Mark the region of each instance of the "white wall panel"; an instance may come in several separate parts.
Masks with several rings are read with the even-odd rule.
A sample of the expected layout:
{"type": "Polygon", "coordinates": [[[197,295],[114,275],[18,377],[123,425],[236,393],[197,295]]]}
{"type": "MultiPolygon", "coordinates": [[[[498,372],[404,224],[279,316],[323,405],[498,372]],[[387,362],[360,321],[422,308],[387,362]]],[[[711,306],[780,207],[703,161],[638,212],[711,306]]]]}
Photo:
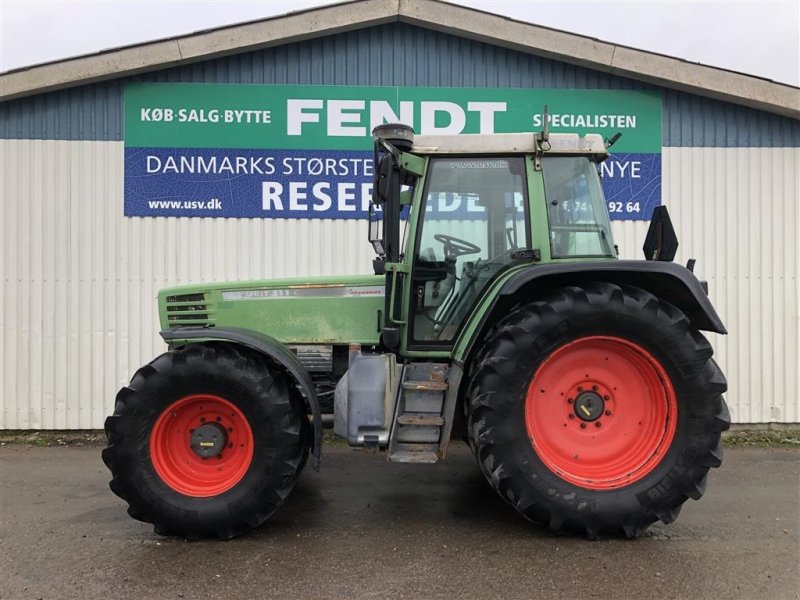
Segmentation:
{"type": "MultiPolygon", "coordinates": [[[[68,429],[101,428],[117,389],[126,383],[133,371],[165,348],[158,335],[155,295],[162,286],[198,281],[366,273],[371,270],[364,222],[350,221],[158,218],[123,218],[122,183],[123,146],[120,142],[1,140],[0,145],[0,381],[0,429],[68,429]]],[[[712,340],[730,383],[728,398],[736,422],[800,422],[798,363],[798,264],[800,260],[799,149],[665,149],[663,193],[681,240],[679,259],[698,258],[697,274],[710,281],[711,296],[732,334],[712,340]]],[[[640,257],[646,223],[625,222],[613,226],[623,257],[640,257]]]]}
{"type": "MultiPolygon", "coordinates": [[[[685,263],[691,257],[697,258],[696,274],[709,282],[711,299],[729,331],[727,337],[708,333],[729,384],[727,399],[735,423],[800,422],[800,337],[798,333],[800,327],[798,266],[800,262],[800,148],[664,148],[662,197],[669,210],[681,244],[675,261],[685,263]]],[[[640,258],[648,222],[614,222],[614,233],[623,258],[640,258]]]]}
{"type": "Polygon", "coordinates": [[[112,410],[116,390],[127,382],[134,370],[166,348],[158,336],[156,291],[167,285],[214,280],[371,273],[371,260],[364,221],[158,218],[123,218],[122,175],[123,147],[121,142],[2,140],[0,144],[0,273],[0,429],[81,429],[102,427],[105,416],[112,410]]]}

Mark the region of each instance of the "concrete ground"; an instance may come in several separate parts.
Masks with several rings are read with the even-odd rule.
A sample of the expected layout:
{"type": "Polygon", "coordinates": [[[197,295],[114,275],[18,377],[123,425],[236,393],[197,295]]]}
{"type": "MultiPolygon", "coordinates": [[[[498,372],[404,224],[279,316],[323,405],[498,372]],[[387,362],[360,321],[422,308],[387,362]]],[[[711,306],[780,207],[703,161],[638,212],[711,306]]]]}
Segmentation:
{"type": "Polygon", "coordinates": [[[712,472],[706,496],[699,502],[688,501],[676,524],[655,526],[640,540],[607,539],[596,542],[556,536],[523,520],[490,490],[465,446],[456,445],[447,460],[433,466],[387,464],[384,455],[367,455],[339,446],[327,447],[320,474],[307,470],[284,506],[263,528],[231,542],[205,541],[191,543],[155,535],[150,526],[128,518],[124,503],[109,491],[99,448],[43,448],[9,445],[0,449],[0,599],[48,598],[224,599],[253,598],[608,598],[767,599],[800,598],[800,452],[792,449],[728,449],[724,467],[712,472]]]}

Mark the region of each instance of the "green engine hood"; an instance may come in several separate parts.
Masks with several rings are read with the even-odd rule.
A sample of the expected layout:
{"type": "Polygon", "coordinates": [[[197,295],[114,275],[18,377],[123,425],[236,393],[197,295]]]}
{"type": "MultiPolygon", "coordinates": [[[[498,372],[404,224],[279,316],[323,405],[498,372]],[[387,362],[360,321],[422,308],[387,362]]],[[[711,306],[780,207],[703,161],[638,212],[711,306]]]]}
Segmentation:
{"type": "Polygon", "coordinates": [[[163,330],[183,326],[224,326],[245,328],[263,333],[289,344],[345,344],[350,343],[377,344],[379,336],[379,313],[384,307],[384,276],[379,276],[301,278],[187,285],[160,290],[158,297],[160,322],[163,330]]]}

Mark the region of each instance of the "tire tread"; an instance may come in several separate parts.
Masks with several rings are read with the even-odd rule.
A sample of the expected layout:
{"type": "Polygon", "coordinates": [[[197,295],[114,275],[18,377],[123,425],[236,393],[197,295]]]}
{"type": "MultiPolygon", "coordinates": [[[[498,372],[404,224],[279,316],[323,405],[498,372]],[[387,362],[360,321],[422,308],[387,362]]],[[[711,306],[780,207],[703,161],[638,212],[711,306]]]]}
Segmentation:
{"type": "Polygon", "coordinates": [[[495,489],[527,519],[547,525],[555,533],[581,533],[592,540],[604,533],[617,533],[636,538],[655,521],[673,522],[687,498],[698,499],[704,494],[707,471],[722,463],[721,432],[729,428],[730,416],[722,395],[727,386],[723,374],[714,360],[712,346],[680,310],[640,288],[596,282],[578,286],[567,286],[549,291],[538,299],[517,305],[514,310],[490,329],[467,371],[471,375],[466,398],[468,441],[486,478],[495,489]],[[508,381],[536,339],[537,333],[561,319],[599,309],[616,311],[620,316],[642,311],[658,327],[668,328],[679,335],[688,360],[680,365],[683,377],[690,382],[698,397],[689,413],[692,455],[686,458],[690,465],[681,473],[672,474],[674,487],[666,499],[642,500],[639,512],[613,522],[603,517],[575,510],[567,515],[543,495],[533,492],[525,481],[536,474],[520,472],[511,453],[508,436],[498,424],[497,408],[514,401],[513,393],[508,393],[508,381]]]}
{"type": "Polygon", "coordinates": [[[136,371],[129,384],[121,389],[116,396],[114,413],[106,419],[105,428],[108,444],[101,455],[112,475],[110,489],[129,504],[128,514],[135,519],[153,524],[155,532],[161,535],[179,535],[190,541],[211,535],[223,540],[230,539],[259,526],[270,517],[292,490],[308,456],[311,438],[302,399],[292,392],[285,379],[258,353],[226,343],[198,343],[176,348],[157,357],[136,371]],[[249,423],[256,437],[261,429],[277,422],[277,436],[283,445],[277,457],[281,464],[273,467],[274,474],[256,499],[238,512],[231,510],[228,521],[217,519],[207,525],[199,523],[197,519],[175,517],[182,509],[169,509],[168,495],[144,484],[138,475],[144,461],[149,462],[149,447],[145,447],[135,434],[148,410],[149,395],[175,373],[185,374],[197,370],[216,369],[216,373],[235,373],[236,378],[249,380],[263,402],[268,402],[269,409],[255,411],[260,415],[259,421],[249,423]]]}

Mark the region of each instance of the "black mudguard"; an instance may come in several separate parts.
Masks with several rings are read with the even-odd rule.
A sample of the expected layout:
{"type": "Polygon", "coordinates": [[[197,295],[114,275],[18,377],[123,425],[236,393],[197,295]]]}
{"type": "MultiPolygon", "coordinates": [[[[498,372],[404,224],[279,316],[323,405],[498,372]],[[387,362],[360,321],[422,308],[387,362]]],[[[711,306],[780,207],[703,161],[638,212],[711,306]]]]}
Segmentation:
{"type": "Polygon", "coordinates": [[[590,281],[603,281],[620,285],[630,285],[644,289],[672,304],[685,313],[695,328],[727,335],[727,330],[710,301],[700,281],[686,267],[670,262],[631,260],[535,265],[518,273],[507,281],[499,293],[498,298],[516,296],[524,288],[538,289],[572,285],[590,281]]]}
{"type": "Polygon", "coordinates": [[[321,413],[313,382],[308,372],[296,356],[282,343],[267,335],[249,330],[232,327],[180,327],[160,332],[161,337],[169,344],[175,344],[187,340],[203,341],[208,340],[222,341],[240,344],[263,354],[289,374],[302,389],[307,406],[313,416],[314,440],[312,450],[314,457],[314,470],[318,472],[321,459],[322,420],[321,413]]]}

